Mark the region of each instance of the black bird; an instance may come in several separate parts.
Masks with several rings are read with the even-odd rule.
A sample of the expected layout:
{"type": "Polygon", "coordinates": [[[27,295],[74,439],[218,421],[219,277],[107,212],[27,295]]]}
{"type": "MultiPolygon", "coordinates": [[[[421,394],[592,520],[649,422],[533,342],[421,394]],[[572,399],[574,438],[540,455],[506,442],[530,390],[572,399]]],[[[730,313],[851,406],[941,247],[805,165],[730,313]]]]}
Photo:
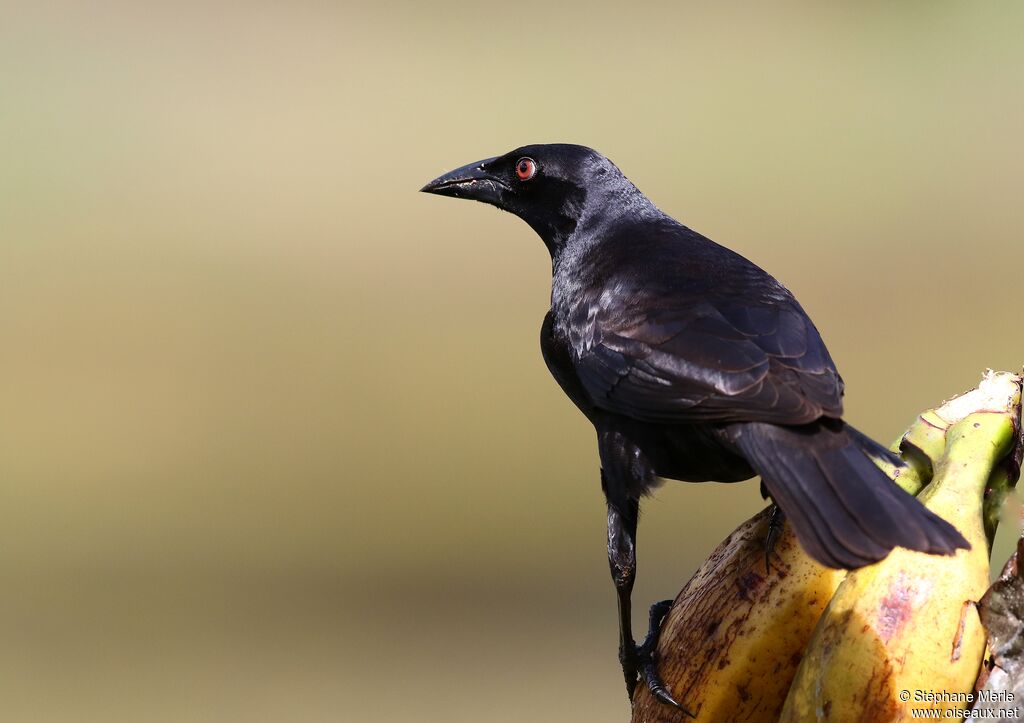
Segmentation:
{"type": "Polygon", "coordinates": [[[636,571],[635,542],[640,497],[655,486],[659,477],[692,482],[734,482],[760,475],[763,489],[791,522],[801,545],[815,560],[834,568],[856,568],[881,560],[896,546],[937,554],[951,554],[970,545],[956,530],[890,481],[870,459],[889,452],[841,420],[843,383],[815,326],[790,292],[760,267],[665,215],[606,158],[590,148],[565,144],[530,145],[456,169],[428,183],[421,191],[485,202],[521,217],[543,239],[552,259],[551,307],[541,327],[541,350],[552,376],[596,429],[603,490],[607,500],[608,558],[619,601],[620,659],[630,699],[641,678],[661,701],[680,707],[659,679],[652,659],[666,605],[652,607],[650,634],[640,647],[632,637],[630,598],[636,571]]]}

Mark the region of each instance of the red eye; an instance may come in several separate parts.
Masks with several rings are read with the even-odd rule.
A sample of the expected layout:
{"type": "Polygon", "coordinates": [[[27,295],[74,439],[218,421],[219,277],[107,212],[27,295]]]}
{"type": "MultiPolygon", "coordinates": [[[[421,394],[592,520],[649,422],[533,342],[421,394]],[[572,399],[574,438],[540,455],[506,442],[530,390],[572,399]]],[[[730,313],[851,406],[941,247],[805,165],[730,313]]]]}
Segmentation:
{"type": "Polygon", "coordinates": [[[523,181],[529,180],[535,176],[537,169],[536,163],[533,159],[525,157],[518,160],[516,164],[516,174],[519,179],[523,181]]]}

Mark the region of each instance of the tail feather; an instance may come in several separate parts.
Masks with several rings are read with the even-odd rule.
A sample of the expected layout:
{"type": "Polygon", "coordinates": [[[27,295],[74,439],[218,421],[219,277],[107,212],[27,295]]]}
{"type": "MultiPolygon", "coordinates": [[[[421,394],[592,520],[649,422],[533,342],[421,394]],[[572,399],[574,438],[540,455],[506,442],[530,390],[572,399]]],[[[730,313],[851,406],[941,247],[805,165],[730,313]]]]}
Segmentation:
{"type": "Polygon", "coordinates": [[[900,456],[850,425],[844,423],[844,428],[852,438],[855,444],[861,448],[869,457],[887,462],[898,468],[905,468],[907,465],[900,456]]]}
{"type": "Polygon", "coordinates": [[[954,527],[930,511],[891,481],[869,458],[882,447],[840,421],[827,420],[796,427],[786,427],[763,423],[736,425],[730,429],[732,438],[752,466],[761,476],[765,486],[790,520],[800,542],[809,554],[824,565],[837,568],[858,568],[882,559],[896,546],[936,554],[951,554],[970,545],[954,527]]]}

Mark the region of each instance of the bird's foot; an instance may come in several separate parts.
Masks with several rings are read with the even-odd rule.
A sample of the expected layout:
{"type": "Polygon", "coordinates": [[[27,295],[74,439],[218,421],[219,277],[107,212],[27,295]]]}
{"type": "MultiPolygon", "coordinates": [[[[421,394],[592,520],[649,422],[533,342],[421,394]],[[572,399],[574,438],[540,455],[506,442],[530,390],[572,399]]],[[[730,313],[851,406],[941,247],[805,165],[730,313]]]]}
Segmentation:
{"type": "Polygon", "coordinates": [[[785,516],[781,509],[777,504],[773,504],[765,544],[765,560],[766,574],[770,574],[770,560],[774,547],[783,528],[785,520],[785,516]]]}
{"type": "Polygon", "coordinates": [[[648,688],[653,696],[662,703],[674,707],[690,717],[695,717],[692,713],[674,699],[668,688],[661,679],[656,668],[656,650],[661,627],[672,605],[673,600],[664,600],[651,606],[649,616],[649,630],[647,636],[639,646],[633,645],[628,649],[620,650],[620,661],[626,681],[627,693],[632,703],[636,686],[642,681],[648,688]]]}

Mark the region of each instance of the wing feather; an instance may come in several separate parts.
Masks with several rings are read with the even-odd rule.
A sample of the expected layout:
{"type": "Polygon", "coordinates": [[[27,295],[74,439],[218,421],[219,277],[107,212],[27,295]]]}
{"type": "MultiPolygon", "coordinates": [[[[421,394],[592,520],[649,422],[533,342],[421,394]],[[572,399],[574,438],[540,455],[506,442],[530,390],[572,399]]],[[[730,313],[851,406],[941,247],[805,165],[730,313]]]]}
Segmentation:
{"type": "Polygon", "coordinates": [[[576,368],[585,389],[599,407],[645,420],[661,422],[706,422],[763,421],[787,424],[804,423],[823,416],[841,416],[842,382],[818,333],[802,309],[787,295],[752,300],[726,296],[714,303],[664,295],[630,295],[628,305],[624,298],[604,293],[583,309],[573,310],[576,321],[570,334],[576,368]]]}

